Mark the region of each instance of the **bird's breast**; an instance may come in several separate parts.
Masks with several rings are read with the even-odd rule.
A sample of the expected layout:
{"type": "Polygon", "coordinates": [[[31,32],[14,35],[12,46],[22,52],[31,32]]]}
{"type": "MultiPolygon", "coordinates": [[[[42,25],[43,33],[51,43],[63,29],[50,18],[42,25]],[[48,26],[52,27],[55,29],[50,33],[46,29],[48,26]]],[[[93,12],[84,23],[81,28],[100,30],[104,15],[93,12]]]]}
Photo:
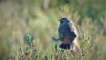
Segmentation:
{"type": "Polygon", "coordinates": [[[59,30],[65,30],[69,29],[69,27],[67,23],[62,23],[61,25],[60,23],[59,30]]]}
{"type": "Polygon", "coordinates": [[[64,44],[70,44],[70,42],[68,38],[66,38],[61,42],[64,44]]]}

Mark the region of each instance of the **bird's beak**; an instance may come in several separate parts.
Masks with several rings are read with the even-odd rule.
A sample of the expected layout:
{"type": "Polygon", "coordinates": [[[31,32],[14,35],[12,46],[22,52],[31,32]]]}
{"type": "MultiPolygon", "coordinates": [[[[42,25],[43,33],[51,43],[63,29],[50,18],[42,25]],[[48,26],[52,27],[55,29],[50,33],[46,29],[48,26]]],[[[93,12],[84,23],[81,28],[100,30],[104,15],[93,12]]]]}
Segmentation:
{"type": "Polygon", "coordinates": [[[63,19],[61,18],[57,19],[60,21],[63,19]]]}
{"type": "Polygon", "coordinates": [[[60,21],[60,19],[57,20],[60,21]]]}

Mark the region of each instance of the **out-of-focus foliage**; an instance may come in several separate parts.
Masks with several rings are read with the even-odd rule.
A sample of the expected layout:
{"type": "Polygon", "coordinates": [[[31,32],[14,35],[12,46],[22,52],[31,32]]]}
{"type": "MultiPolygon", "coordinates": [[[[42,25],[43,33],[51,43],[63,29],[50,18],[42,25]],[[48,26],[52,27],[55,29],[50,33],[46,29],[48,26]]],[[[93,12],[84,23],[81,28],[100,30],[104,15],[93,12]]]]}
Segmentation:
{"type": "Polygon", "coordinates": [[[54,36],[59,37],[56,35],[58,35],[57,31],[59,23],[58,20],[59,19],[64,15],[73,20],[75,25],[77,28],[79,34],[79,38],[78,40],[79,42],[83,40],[83,34],[84,34],[91,37],[91,41],[88,43],[92,43],[95,44],[95,45],[92,50],[88,50],[90,51],[84,59],[85,60],[106,60],[106,40],[105,42],[106,36],[106,0],[0,0],[0,60],[4,60],[13,59],[13,56],[18,53],[17,50],[21,47],[19,46],[23,46],[27,45],[24,38],[27,33],[29,33],[34,36],[35,40],[34,42],[35,42],[36,49],[38,54],[41,54],[38,56],[42,59],[39,60],[46,59],[48,58],[46,57],[51,57],[51,53],[55,52],[54,51],[54,45],[55,43],[59,44],[56,42],[52,41],[52,38],[50,37],[54,36]]]}

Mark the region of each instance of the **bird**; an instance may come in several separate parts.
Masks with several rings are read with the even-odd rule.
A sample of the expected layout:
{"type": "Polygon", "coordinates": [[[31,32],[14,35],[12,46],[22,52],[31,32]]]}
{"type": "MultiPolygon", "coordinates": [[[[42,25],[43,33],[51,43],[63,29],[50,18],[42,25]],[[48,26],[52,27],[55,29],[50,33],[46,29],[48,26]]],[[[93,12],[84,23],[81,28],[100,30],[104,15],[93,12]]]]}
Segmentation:
{"type": "Polygon", "coordinates": [[[80,55],[82,54],[81,51],[81,50],[77,42],[78,34],[73,22],[66,17],[64,17],[59,20],[60,22],[60,24],[58,30],[59,39],[61,40],[61,43],[59,47],[62,49],[68,49],[72,50],[80,55]]]}

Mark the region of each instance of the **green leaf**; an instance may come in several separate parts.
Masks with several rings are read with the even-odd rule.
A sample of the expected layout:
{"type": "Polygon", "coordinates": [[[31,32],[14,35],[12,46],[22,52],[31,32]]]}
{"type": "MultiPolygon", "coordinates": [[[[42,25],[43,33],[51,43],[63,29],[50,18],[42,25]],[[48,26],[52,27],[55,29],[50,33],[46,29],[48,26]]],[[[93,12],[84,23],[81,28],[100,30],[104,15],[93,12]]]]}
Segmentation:
{"type": "Polygon", "coordinates": [[[54,37],[52,37],[52,40],[56,41],[58,40],[54,37]]]}
{"type": "Polygon", "coordinates": [[[18,60],[18,56],[16,56],[18,55],[14,56],[14,60],[18,60]]]}
{"type": "Polygon", "coordinates": [[[55,50],[57,50],[57,44],[55,44],[55,50]]]}
{"type": "Polygon", "coordinates": [[[20,47],[19,50],[22,51],[22,47],[20,47]]]}
{"type": "Polygon", "coordinates": [[[51,54],[51,60],[53,58],[54,54],[51,54]]]}
{"type": "Polygon", "coordinates": [[[84,48],[82,48],[82,56],[84,53],[84,48]]]}
{"type": "Polygon", "coordinates": [[[84,33],[82,38],[85,39],[85,36],[84,33]]]}
{"type": "Polygon", "coordinates": [[[90,38],[92,37],[88,37],[88,40],[92,39],[90,38]]]}
{"type": "Polygon", "coordinates": [[[28,53],[28,50],[31,48],[28,46],[26,47],[25,48],[25,53],[28,53]]]}
{"type": "Polygon", "coordinates": [[[95,44],[91,44],[89,48],[91,49],[94,45],[95,44]]]}
{"type": "Polygon", "coordinates": [[[28,44],[31,45],[31,35],[27,34],[26,37],[25,37],[28,44]]]}
{"type": "Polygon", "coordinates": [[[62,55],[64,52],[65,54],[65,50],[61,50],[62,55]]]}
{"type": "Polygon", "coordinates": [[[37,60],[39,56],[40,55],[36,55],[34,59],[35,60],[37,60]]]}
{"type": "Polygon", "coordinates": [[[31,41],[35,40],[34,39],[33,35],[31,38],[31,41]]]}
{"type": "Polygon", "coordinates": [[[45,60],[48,60],[48,58],[49,57],[45,56],[45,60]]]}
{"type": "Polygon", "coordinates": [[[64,58],[64,60],[67,60],[67,58],[64,58]]]}

